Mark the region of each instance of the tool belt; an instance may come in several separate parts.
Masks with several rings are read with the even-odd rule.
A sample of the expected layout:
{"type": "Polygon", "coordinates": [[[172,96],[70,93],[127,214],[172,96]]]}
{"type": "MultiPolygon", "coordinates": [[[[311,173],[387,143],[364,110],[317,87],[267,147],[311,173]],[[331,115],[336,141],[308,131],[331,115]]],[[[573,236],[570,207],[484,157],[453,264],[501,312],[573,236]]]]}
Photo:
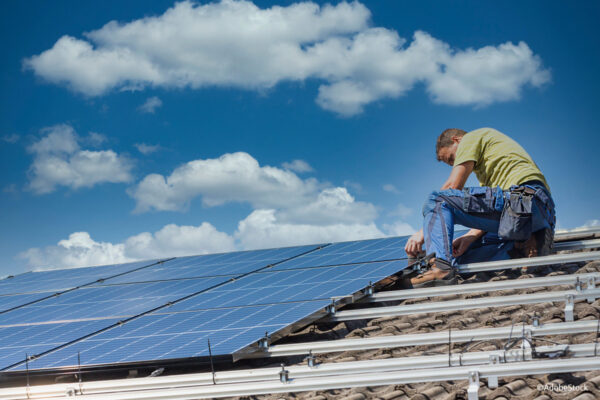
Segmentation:
{"type": "Polygon", "coordinates": [[[532,207],[536,190],[526,186],[518,186],[510,188],[510,191],[505,193],[504,206],[499,223],[498,236],[505,240],[524,241],[529,239],[532,234],[532,207]]]}

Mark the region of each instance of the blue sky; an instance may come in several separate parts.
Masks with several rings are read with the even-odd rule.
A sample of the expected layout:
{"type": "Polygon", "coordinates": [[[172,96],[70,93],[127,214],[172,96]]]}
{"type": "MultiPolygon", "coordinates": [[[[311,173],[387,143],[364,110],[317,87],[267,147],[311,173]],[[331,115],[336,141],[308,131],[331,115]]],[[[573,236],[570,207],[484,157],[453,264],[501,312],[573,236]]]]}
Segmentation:
{"type": "Polygon", "coordinates": [[[598,179],[600,34],[598,2],[386,2],[334,3],[330,6],[288,1],[225,2],[221,3],[153,1],[101,2],[23,0],[6,3],[1,16],[3,62],[1,68],[0,160],[3,172],[0,184],[0,276],[39,267],[93,265],[157,257],[407,234],[421,225],[420,207],[428,192],[441,186],[450,169],[434,159],[435,138],[444,128],[457,127],[469,130],[491,125],[521,142],[546,175],[556,201],[560,229],[598,223],[600,215],[598,179]]]}

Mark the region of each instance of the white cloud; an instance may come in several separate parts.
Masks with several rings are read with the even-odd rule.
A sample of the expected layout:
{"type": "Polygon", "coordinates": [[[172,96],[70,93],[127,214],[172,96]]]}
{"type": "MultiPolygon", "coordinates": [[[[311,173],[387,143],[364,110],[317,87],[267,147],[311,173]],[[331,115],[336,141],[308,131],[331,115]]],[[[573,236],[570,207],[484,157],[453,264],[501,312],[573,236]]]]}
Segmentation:
{"type": "Polygon", "coordinates": [[[336,223],[321,226],[304,223],[288,223],[280,221],[275,210],[270,209],[254,210],[250,215],[239,223],[235,236],[240,242],[243,248],[250,249],[269,247],[276,247],[292,245],[321,243],[363,239],[381,237],[385,236],[372,222],[364,224],[356,223],[352,224],[336,223]]]}
{"type": "Polygon", "coordinates": [[[286,222],[290,221],[319,226],[334,224],[363,224],[373,221],[377,216],[377,212],[375,208],[372,204],[364,202],[356,202],[354,197],[350,195],[346,188],[340,187],[323,189],[313,200],[305,204],[295,205],[293,207],[285,208],[279,212],[278,219],[286,222]]]}
{"type": "Polygon", "coordinates": [[[138,110],[142,113],[155,113],[156,109],[161,107],[163,103],[162,102],[158,97],[154,96],[149,98],[142,104],[142,105],[138,107],[138,110]]]}
{"type": "Polygon", "coordinates": [[[592,220],[585,221],[587,222],[583,225],[583,228],[598,227],[600,226],[600,220],[598,219],[592,219],[592,220]]]}
{"type": "Polygon", "coordinates": [[[76,232],[71,234],[68,239],[59,241],[57,245],[44,248],[32,248],[20,254],[19,257],[26,260],[28,265],[39,269],[103,265],[149,259],[232,251],[235,250],[234,239],[225,233],[217,231],[211,224],[205,222],[198,226],[179,226],[172,224],[167,225],[155,233],[144,232],[128,238],[122,243],[97,242],[86,232],[76,232]]]}
{"type": "Polygon", "coordinates": [[[397,221],[391,224],[383,224],[383,228],[386,233],[392,236],[404,236],[411,235],[417,231],[409,224],[405,222],[401,221],[397,221]]]}
{"type": "Polygon", "coordinates": [[[363,192],[363,188],[361,184],[360,183],[349,180],[345,180],[343,183],[345,187],[351,188],[355,193],[361,193],[363,192]]]}
{"type": "Polygon", "coordinates": [[[150,145],[143,143],[137,143],[133,146],[135,146],[139,152],[145,155],[148,155],[158,151],[160,149],[160,145],[150,145]]]}
{"type": "Polygon", "coordinates": [[[219,231],[209,223],[205,222],[198,226],[180,226],[173,224],[166,225],[161,229],[153,234],[146,232],[128,238],[125,242],[125,253],[129,256],[137,259],[158,258],[168,256],[180,256],[202,254],[232,251],[236,249],[233,238],[225,233],[219,231]]]}
{"type": "Polygon", "coordinates": [[[403,218],[405,218],[413,214],[413,209],[410,208],[401,203],[396,206],[397,207],[388,214],[391,216],[397,216],[403,218]]]}
{"type": "Polygon", "coordinates": [[[93,146],[99,146],[105,142],[107,141],[107,139],[105,135],[95,132],[89,132],[89,134],[85,139],[86,142],[93,146]]]}
{"type": "Polygon", "coordinates": [[[314,171],[313,169],[306,161],[297,159],[298,160],[294,160],[291,162],[285,162],[282,164],[283,168],[288,169],[295,172],[300,173],[310,172],[314,171]]]}
{"type": "Polygon", "coordinates": [[[97,242],[93,240],[87,232],[75,232],[70,235],[68,239],[60,240],[56,246],[50,246],[44,249],[36,248],[32,248],[20,254],[19,257],[25,259],[30,267],[34,267],[38,269],[100,265],[129,262],[134,260],[125,255],[123,244],[115,244],[104,242],[97,242]]]}
{"type": "Polygon", "coordinates": [[[57,125],[42,130],[42,138],[28,147],[28,151],[34,155],[34,160],[28,171],[30,179],[28,188],[39,194],[49,193],[55,190],[58,185],[65,186],[75,189],[83,187],[91,187],[97,184],[107,182],[118,183],[131,181],[131,175],[132,163],[126,158],[110,150],[96,151],[82,150],[79,145],[80,138],[70,125],[57,125]]]}
{"type": "Polygon", "coordinates": [[[218,3],[200,4],[189,1],[177,3],[162,15],[135,20],[129,23],[109,22],[100,29],[85,34],[86,40],[64,35],[48,50],[24,60],[24,66],[52,83],[63,84],[88,96],[100,95],[112,89],[142,89],[146,87],[188,87],[199,89],[210,86],[233,87],[261,91],[284,81],[304,81],[312,78],[322,82],[316,102],[323,108],[347,116],[362,112],[364,106],[377,100],[401,96],[421,82],[436,103],[481,106],[496,102],[518,99],[524,86],[538,87],[549,81],[551,73],[542,66],[541,59],[523,42],[486,46],[479,49],[456,49],[424,32],[417,31],[409,44],[394,31],[380,27],[370,27],[370,11],[358,2],[319,6],[310,2],[295,3],[285,7],[276,6],[262,9],[247,1],[224,0],[218,3]]]}
{"type": "Polygon", "coordinates": [[[19,254],[19,258],[24,259],[28,266],[39,270],[43,269],[93,266],[169,257],[234,251],[240,249],[251,249],[352,240],[365,239],[385,236],[373,223],[361,224],[345,224],[341,223],[324,226],[318,226],[309,224],[287,223],[279,221],[275,210],[255,210],[246,218],[239,222],[237,231],[232,235],[221,232],[209,223],[205,222],[198,226],[180,226],[170,223],[155,233],[145,232],[129,237],[121,243],[97,242],[86,232],[74,232],[66,239],[59,241],[57,245],[44,248],[32,248],[19,254]]]}
{"type": "Polygon", "coordinates": [[[13,144],[20,140],[20,135],[13,133],[14,134],[6,135],[2,136],[2,140],[8,143],[13,144]]]}
{"type": "Polygon", "coordinates": [[[240,152],[224,155],[216,159],[195,160],[178,167],[167,177],[157,174],[148,175],[128,192],[136,201],[136,212],[144,212],[152,209],[173,211],[186,209],[191,199],[201,196],[204,206],[215,206],[230,202],[246,202],[257,208],[287,207],[305,204],[317,195],[320,184],[314,179],[303,180],[290,171],[268,166],[260,166],[257,160],[247,153],[240,152]]]}
{"type": "Polygon", "coordinates": [[[383,186],[383,190],[387,192],[394,193],[399,193],[399,190],[392,184],[384,184],[383,186]]]}

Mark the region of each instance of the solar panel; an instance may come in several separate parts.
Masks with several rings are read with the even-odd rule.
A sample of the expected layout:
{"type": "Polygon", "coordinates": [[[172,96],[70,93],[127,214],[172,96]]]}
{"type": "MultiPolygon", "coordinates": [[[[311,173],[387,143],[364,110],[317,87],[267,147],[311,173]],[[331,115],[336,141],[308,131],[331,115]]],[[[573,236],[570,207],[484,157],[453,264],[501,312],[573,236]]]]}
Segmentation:
{"type": "Polygon", "coordinates": [[[136,282],[216,276],[221,275],[240,275],[257,270],[302,254],[315,249],[318,245],[302,246],[227,253],[184,257],[178,258],[164,264],[159,264],[112,279],[111,283],[136,282]]]}
{"type": "MultiPolygon", "coordinates": [[[[207,339],[210,339],[212,354],[229,354],[242,348],[264,335],[266,331],[273,332],[293,323],[297,318],[311,314],[316,306],[321,308],[327,305],[328,301],[295,303],[291,306],[285,304],[205,310],[195,312],[146,315],[123,325],[54,352],[29,363],[29,369],[41,369],[77,365],[77,354],[80,353],[82,365],[112,364],[150,360],[171,359],[208,356],[207,339]],[[256,324],[256,320],[265,321],[261,324],[256,324]]],[[[25,369],[21,366],[12,370],[25,369]]]]}
{"type": "Polygon", "coordinates": [[[4,312],[11,309],[30,303],[45,297],[53,293],[32,293],[30,294],[2,295],[0,297],[0,313],[4,312]]]}
{"type": "Polygon", "coordinates": [[[236,306],[328,299],[345,296],[356,292],[369,285],[369,281],[376,282],[403,269],[406,264],[401,261],[391,261],[393,262],[366,263],[344,266],[323,267],[306,269],[277,271],[256,273],[177,303],[169,307],[169,311],[183,311],[236,306]]]}
{"type": "Polygon", "coordinates": [[[297,268],[347,264],[352,263],[391,260],[398,260],[407,258],[404,248],[409,237],[393,237],[391,238],[377,239],[335,243],[308,254],[300,258],[293,259],[280,264],[274,268],[278,270],[297,268]]]}
{"type": "Polygon", "coordinates": [[[0,327],[0,336],[2,339],[0,342],[0,370],[25,359],[26,355],[30,355],[39,354],[83,337],[118,322],[118,319],[110,319],[106,320],[89,320],[48,324],[26,325],[20,325],[8,327],[0,327]]]}
{"type": "Polygon", "coordinates": [[[37,323],[113,317],[122,318],[131,317],[148,311],[154,308],[209,288],[227,281],[225,277],[215,277],[186,280],[86,287],[44,300],[15,310],[0,314],[0,326],[4,326],[27,323],[32,324],[37,323]]]}
{"type": "MultiPolygon", "coordinates": [[[[318,312],[331,303],[331,298],[351,295],[367,286],[401,270],[406,266],[404,247],[407,238],[386,238],[381,239],[340,243],[322,247],[308,246],[179,258],[123,275],[28,306],[0,315],[0,333],[10,325],[25,321],[37,325],[48,321],[57,322],[65,319],[72,323],[81,323],[88,319],[104,321],[104,328],[114,324],[114,317],[140,316],[51,352],[29,363],[32,370],[76,365],[77,352],[81,353],[81,365],[94,365],[176,359],[209,355],[205,340],[210,339],[214,356],[232,354],[257,342],[265,333],[274,334],[318,312]]],[[[33,353],[39,353],[36,342],[31,340],[33,353]]],[[[24,369],[23,363],[11,369],[24,369]]],[[[4,359],[0,346],[0,362],[4,359]]]]}
{"type": "Polygon", "coordinates": [[[0,281],[0,295],[32,293],[37,292],[57,292],[67,290],[79,286],[92,283],[100,279],[106,279],[113,276],[125,273],[146,266],[154,264],[157,260],[146,261],[91,267],[40,271],[23,273],[0,281]]]}

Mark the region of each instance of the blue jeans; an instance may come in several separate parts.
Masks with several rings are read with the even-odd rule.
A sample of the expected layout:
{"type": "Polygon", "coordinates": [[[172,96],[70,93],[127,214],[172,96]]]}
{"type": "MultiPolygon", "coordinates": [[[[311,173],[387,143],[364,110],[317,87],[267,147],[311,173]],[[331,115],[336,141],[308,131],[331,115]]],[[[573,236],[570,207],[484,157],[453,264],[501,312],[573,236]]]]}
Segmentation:
{"type": "MultiPolygon", "coordinates": [[[[513,248],[514,242],[500,238],[497,234],[504,204],[511,191],[503,191],[499,188],[483,187],[469,187],[462,190],[451,189],[432,192],[423,206],[424,223],[423,230],[427,254],[435,253],[436,258],[443,259],[453,265],[484,261],[491,261],[511,258],[508,253],[513,248]],[[482,230],[486,232],[485,236],[472,244],[464,254],[456,259],[452,256],[452,242],[454,238],[454,224],[482,230]]],[[[536,191],[531,209],[532,216],[531,225],[532,232],[547,228],[554,229],[555,222],[554,209],[554,204],[549,193],[542,184],[533,183],[525,185],[536,191]]]]}

